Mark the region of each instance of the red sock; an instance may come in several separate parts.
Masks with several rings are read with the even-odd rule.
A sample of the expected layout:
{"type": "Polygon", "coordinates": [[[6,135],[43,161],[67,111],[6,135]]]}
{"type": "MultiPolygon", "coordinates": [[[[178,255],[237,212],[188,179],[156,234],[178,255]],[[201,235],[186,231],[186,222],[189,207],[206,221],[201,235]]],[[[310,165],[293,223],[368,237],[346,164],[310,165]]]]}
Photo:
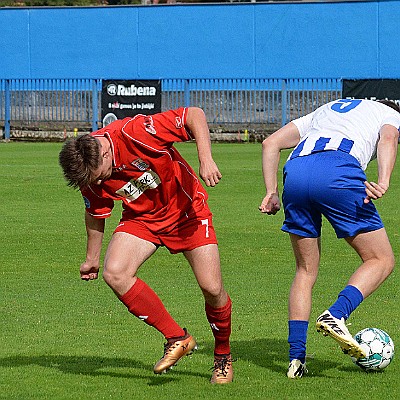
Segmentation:
{"type": "Polygon", "coordinates": [[[184,331],[175,321],[168,312],[160,299],[154,291],[143,281],[138,278],[134,285],[124,295],[120,297],[120,301],[126,306],[131,313],[147,324],[154,327],[164,335],[166,339],[183,336],[186,335],[184,331]]]}
{"type": "Polygon", "coordinates": [[[214,308],[206,303],[205,309],[208,322],[210,323],[215,340],[215,345],[214,354],[217,355],[229,354],[231,353],[229,340],[231,332],[231,315],[232,303],[230,298],[228,295],[228,300],[225,306],[218,308],[214,308]]]}

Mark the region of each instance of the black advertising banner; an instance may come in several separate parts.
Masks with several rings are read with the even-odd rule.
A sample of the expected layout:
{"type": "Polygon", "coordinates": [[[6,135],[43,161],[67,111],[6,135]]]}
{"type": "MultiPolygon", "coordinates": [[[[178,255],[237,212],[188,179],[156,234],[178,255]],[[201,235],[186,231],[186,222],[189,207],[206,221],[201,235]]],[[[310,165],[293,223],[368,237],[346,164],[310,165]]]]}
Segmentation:
{"type": "Polygon", "coordinates": [[[342,97],[345,98],[370,99],[377,100],[382,99],[386,99],[394,101],[398,104],[400,103],[400,79],[376,79],[354,80],[348,80],[344,79],[343,82],[342,97]]]}
{"type": "Polygon", "coordinates": [[[101,105],[102,115],[102,121],[103,127],[115,120],[133,116],[139,114],[153,114],[161,112],[161,82],[157,80],[147,80],[143,81],[135,80],[103,80],[101,105]]]}

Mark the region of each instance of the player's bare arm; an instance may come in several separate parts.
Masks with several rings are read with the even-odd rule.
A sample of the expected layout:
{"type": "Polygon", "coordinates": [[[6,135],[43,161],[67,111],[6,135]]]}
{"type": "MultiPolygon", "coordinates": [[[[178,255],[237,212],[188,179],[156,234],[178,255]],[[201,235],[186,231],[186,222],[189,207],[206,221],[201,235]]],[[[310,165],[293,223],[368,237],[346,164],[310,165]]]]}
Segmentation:
{"type": "Polygon", "coordinates": [[[277,175],[280,158],[280,154],[281,150],[295,147],[298,143],[300,139],[300,135],[296,125],[291,122],[286,125],[265,139],[262,144],[262,165],[266,194],[259,208],[260,211],[269,215],[275,215],[280,209],[280,204],[277,175]]]}
{"type": "Polygon", "coordinates": [[[196,141],[199,163],[199,174],[200,176],[207,186],[215,186],[221,180],[222,176],[215,162],[212,157],[210,136],[207,121],[203,110],[197,107],[189,107],[187,110],[186,126],[196,141]]]}
{"type": "Polygon", "coordinates": [[[98,278],[98,273],[100,265],[100,257],[103,238],[104,234],[105,220],[103,219],[97,219],[90,215],[89,213],[85,212],[85,221],[87,236],[87,241],[86,260],[81,264],[80,269],[81,280],[92,280],[98,278]]]}
{"type": "Polygon", "coordinates": [[[397,153],[399,134],[398,130],[393,125],[384,125],[381,130],[380,137],[377,148],[378,176],[378,183],[365,181],[365,185],[367,195],[363,202],[367,203],[371,200],[376,200],[380,198],[385,194],[389,187],[391,174],[394,168],[397,153]]]}

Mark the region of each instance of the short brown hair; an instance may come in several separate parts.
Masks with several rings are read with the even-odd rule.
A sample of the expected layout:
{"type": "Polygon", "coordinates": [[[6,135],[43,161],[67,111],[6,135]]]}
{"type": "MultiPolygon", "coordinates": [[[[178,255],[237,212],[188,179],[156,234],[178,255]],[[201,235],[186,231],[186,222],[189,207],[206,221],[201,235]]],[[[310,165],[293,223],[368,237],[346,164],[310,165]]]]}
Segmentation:
{"type": "Polygon", "coordinates": [[[384,99],[382,100],[378,100],[378,102],[386,105],[390,107],[400,113],[400,107],[393,101],[384,99]]]}
{"type": "Polygon", "coordinates": [[[93,171],[99,167],[101,162],[100,151],[100,142],[88,133],[77,138],[73,138],[66,141],[61,150],[59,156],[59,163],[63,171],[65,179],[67,180],[68,185],[76,189],[86,187],[90,185],[93,178],[93,171]]]}

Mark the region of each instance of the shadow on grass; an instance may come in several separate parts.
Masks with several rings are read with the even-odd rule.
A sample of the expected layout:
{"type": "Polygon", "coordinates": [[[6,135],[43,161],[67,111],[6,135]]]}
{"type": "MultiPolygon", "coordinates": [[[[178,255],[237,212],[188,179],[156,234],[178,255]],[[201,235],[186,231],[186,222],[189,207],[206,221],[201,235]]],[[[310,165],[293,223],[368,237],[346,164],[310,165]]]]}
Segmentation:
{"type": "Polygon", "coordinates": [[[179,376],[194,376],[209,379],[209,375],[196,372],[173,370],[167,375],[152,375],[153,366],[136,360],[125,358],[111,358],[92,356],[45,355],[31,356],[18,355],[18,356],[7,357],[0,359],[0,367],[7,368],[12,368],[33,365],[55,369],[67,374],[84,375],[96,377],[101,376],[120,378],[149,380],[148,385],[153,386],[160,385],[179,380],[179,376]],[[135,373],[129,371],[123,372],[112,371],[107,369],[120,369],[125,368],[129,369],[136,368],[143,371],[135,373]]]}
{"type": "MultiPolygon", "coordinates": [[[[184,376],[200,377],[209,380],[210,373],[205,374],[188,370],[183,371],[177,368],[165,375],[152,375],[153,365],[147,364],[137,360],[126,358],[113,358],[90,356],[49,355],[29,356],[19,355],[0,359],[0,367],[11,368],[32,365],[55,369],[67,374],[86,375],[95,377],[104,376],[120,378],[148,380],[148,385],[153,386],[162,385],[177,381],[184,376]],[[139,373],[131,372],[132,368],[141,370],[139,373]],[[122,372],[122,368],[130,369],[122,372]]],[[[247,362],[283,376],[286,374],[288,363],[287,355],[288,351],[288,344],[284,339],[256,338],[257,339],[232,341],[232,352],[234,359],[247,362]]],[[[309,372],[308,376],[321,377],[327,376],[325,371],[332,369],[347,369],[343,365],[326,359],[313,358],[307,361],[309,372]]],[[[205,340],[200,346],[198,353],[210,356],[211,362],[214,342],[205,340]]]]}
{"type": "MultiPolygon", "coordinates": [[[[242,361],[246,361],[259,367],[264,368],[280,375],[286,375],[288,364],[288,345],[287,341],[282,339],[260,338],[249,340],[232,341],[231,345],[233,358],[242,361]]],[[[342,364],[326,359],[321,360],[315,357],[307,360],[309,372],[308,376],[321,377],[327,377],[326,371],[332,369],[344,368],[345,360],[342,364]]],[[[207,343],[204,347],[199,349],[200,353],[212,353],[212,343],[207,343]]]]}

